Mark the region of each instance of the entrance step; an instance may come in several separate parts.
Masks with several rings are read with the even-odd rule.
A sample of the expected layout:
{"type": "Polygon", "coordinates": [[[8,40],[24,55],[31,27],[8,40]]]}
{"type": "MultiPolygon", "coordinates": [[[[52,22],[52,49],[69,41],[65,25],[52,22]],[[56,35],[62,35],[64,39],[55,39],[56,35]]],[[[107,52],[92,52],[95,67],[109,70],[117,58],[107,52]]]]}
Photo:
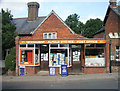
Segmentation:
{"type": "Polygon", "coordinates": [[[80,72],[70,72],[69,75],[84,75],[84,73],[80,72]]]}
{"type": "Polygon", "coordinates": [[[49,71],[40,71],[35,75],[42,76],[48,76],[49,75],[49,71]]]}

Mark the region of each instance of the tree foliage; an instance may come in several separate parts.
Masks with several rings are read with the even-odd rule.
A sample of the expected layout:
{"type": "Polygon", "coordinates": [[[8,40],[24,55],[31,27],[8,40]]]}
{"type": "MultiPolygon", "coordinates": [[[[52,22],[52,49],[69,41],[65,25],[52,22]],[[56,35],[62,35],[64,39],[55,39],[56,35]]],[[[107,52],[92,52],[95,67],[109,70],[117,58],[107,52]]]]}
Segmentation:
{"type": "Polygon", "coordinates": [[[84,25],[81,21],[79,21],[80,16],[77,15],[79,14],[74,13],[76,14],[69,15],[65,21],[65,22],[75,33],[80,34],[83,36],[90,38],[92,38],[94,33],[95,33],[101,28],[103,23],[100,19],[96,18],[97,19],[92,19],[88,20],[84,25]]]}
{"type": "Polygon", "coordinates": [[[12,22],[13,18],[11,17],[13,17],[10,12],[9,10],[4,11],[3,8],[1,12],[2,12],[2,45],[3,55],[6,49],[8,49],[13,48],[11,47],[15,46],[14,40],[16,35],[15,33],[14,35],[14,32],[16,28],[14,23],[12,22]]]}
{"type": "Polygon", "coordinates": [[[5,59],[5,68],[6,70],[10,69],[11,71],[15,71],[16,63],[16,48],[14,47],[12,48],[11,49],[10,54],[7,55],[5,59]]]}
{"type": "Polygon", "coordinates": [[[65,21],[65,22],[75,33],[80,34],[81,34],[82,28],[83,30],[83,26],[84,24],[83,23],[79,21],[80,16],[77,15],[79,14],[74,13],[76,14],[69,15],[65,21]]]}
{"type": "Polygon", "coordinates": [[[85,29],[84,30],[82,34],[84,36],[90,38],[92,38],[94,33],[95,33],[101,28],[102,28],[103,23],[100,19],[96,18],[97,19],[92,19],[88,20],[84,26],[85,29]]]}

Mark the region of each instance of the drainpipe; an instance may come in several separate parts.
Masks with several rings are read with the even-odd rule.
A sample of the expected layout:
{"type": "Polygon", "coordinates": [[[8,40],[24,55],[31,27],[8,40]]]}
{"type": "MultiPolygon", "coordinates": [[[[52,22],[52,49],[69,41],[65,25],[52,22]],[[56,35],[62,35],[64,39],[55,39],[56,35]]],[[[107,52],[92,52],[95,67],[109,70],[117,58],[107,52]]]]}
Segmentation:
{"type": "Polygon", "coordinates": [[[110,39],[109,47],[109,51],[110,61],[110,65],[109,70],[110,68],[110,73],[112,73],[111,70],[111,41],[110,39]]]}

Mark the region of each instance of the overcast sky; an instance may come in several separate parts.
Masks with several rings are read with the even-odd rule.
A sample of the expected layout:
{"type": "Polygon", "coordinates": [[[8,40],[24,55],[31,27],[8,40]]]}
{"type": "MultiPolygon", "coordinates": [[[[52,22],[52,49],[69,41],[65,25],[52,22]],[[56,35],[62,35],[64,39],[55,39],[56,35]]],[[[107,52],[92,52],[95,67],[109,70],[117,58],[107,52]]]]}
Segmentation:
{"type": "Polygon", "coordinates": [[[13,15],[13,18],[17,18],[26,17],[28,16],[28,10],[27,3],[30,2],[36,1],[37,2],[40,4],[39,12],[39,16],[46,16],[53,10],[64,20],[71,14],[77,13],[80,17],[80,19],[78,19],[84,23],[89,19],[91,18],[95,19],[96,18],[100,18],[102,21],[104,18],[109,4],[109,0],[0,0],[0,8],[3,8],[5,11],[8,7],[9,10],[11,10],[11,14],[13,15]]]}

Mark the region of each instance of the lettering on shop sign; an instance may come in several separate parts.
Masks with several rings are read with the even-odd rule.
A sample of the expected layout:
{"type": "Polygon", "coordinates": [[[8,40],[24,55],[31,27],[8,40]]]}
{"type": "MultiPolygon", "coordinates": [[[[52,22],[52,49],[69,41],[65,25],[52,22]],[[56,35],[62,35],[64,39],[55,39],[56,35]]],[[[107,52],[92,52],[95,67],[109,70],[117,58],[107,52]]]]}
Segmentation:
{"type": "Polygon", "coordinates": [[[106,41],[104,40],[47,40],[43,41],[19,41],[20,44],[67,44],[80,43],[106,43],[106,41]]]}

